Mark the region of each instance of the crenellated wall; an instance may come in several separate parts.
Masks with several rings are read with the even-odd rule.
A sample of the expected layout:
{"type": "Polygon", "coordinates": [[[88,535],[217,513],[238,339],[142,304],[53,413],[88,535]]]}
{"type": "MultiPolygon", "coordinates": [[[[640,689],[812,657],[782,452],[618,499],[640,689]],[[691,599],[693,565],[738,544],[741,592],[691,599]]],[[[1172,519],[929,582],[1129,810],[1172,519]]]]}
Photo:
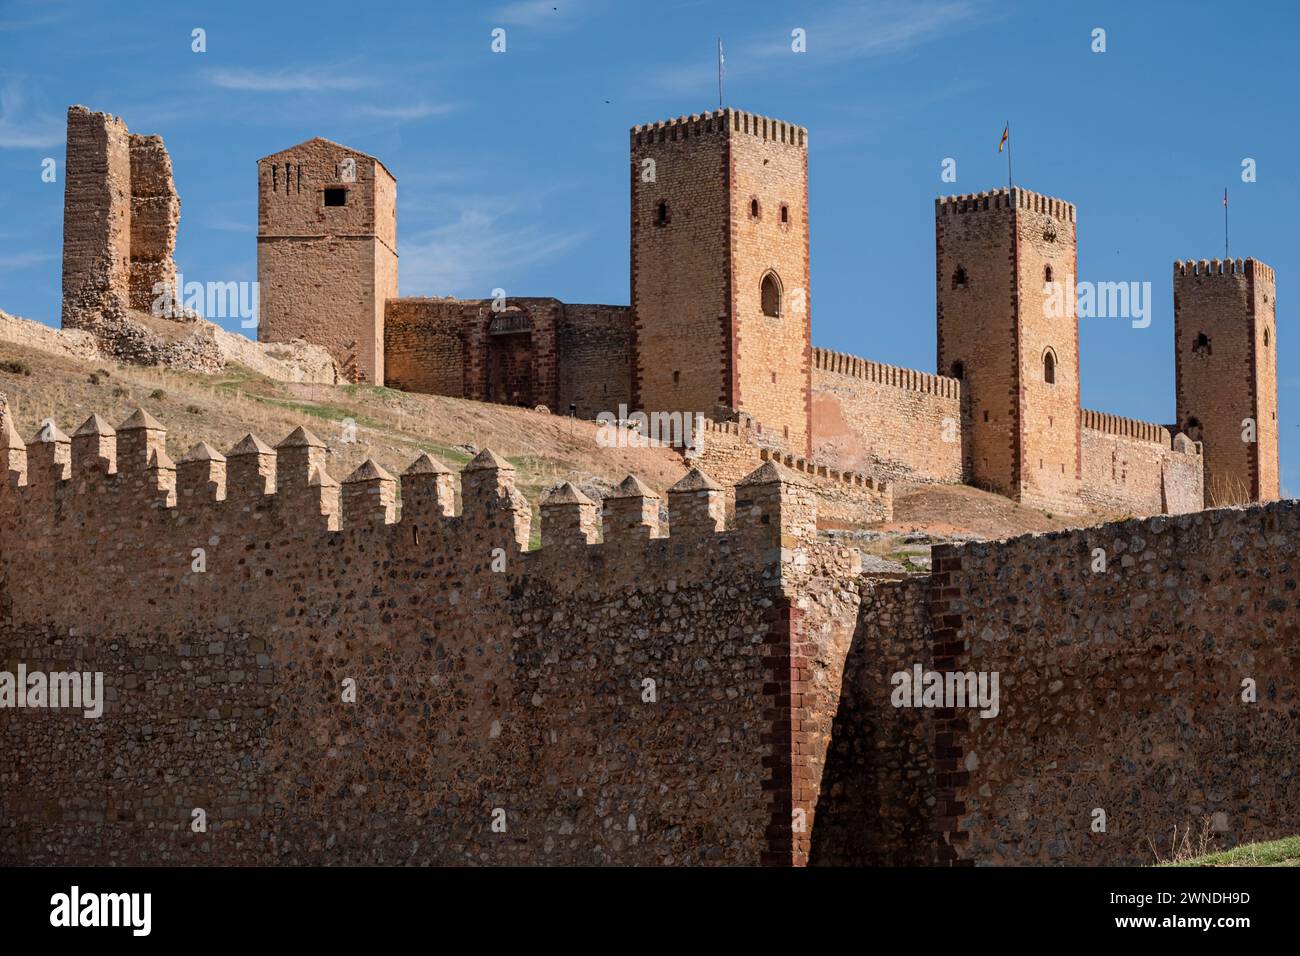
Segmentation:
{"type": "Polygon", "coordinates": [[[1181,433],[1173,434],[1164,426],[1083,408],[1081,412],[1082,472],[1081,500],[1098,511],[1133,515],[1178,514],[1201,510],[1204,506],[1203,458],[1200,445],[1181,433]]]}
{"type": "Polygon", "coordinates": [[[1300,825],[1300,780],[1294,768],[1300,724],[1300,507],[1294,502],[1146,519],[997,542],[935,547],[932,575],[863,575],[858,550],[817,539],[818,490],[801,474],[769,460],[735,486],[734,526],[724,531],[725,489],[696,469],[670,488],[666,530],[656,494],[632,476],[604,501],[604,511],[566,482],[540,503],[541,548],[526,551],[532,509],[515,489],[512,466],[485,450],[456,475],[424,454],[398,479],[368,461],[340,483],[324,471],[324,444],[300,427],[273,448],[250,434],[223,455],[202,442],[177,463],[166,457],[162,425],[141,410],[115,428],[93,415],[69,437],[52,424],[23,444],[0,399],[0,657],[5,671],[103,673],[107,704],[98,720],[67,710],[0,707],[0,863],[575,864],[1142,864],[1169,852],[1172,832],[1209,821],[1223,845],[1293,834],[1300,825]],[[915,669],[1000,675],[996,716],[950,706],[896,707],[895,674],[915,669]],[[206,813],[207,830],[191,829],[195,808],[206,813]]]}
{"type": "Polygon", "coordinates": [[[761,424],[746,419],[741,422],[715,422],[705,419],[703,433],[698,437],[696,464],[725,485],[739,481],[762,462],[774,461],[806,477],[816,492],[818,503],[818,516],[825,525],[854,525],[891,520],[893,515],[893,490],[889,483],[858,472],[842,470],[787,453],[782,439],[763,429],[761,424]]]}
{"type": "Polygon", "coordinates": [[[841,468],[860,470],[889,481],[960,482],[969,470],[964,451],[970,440],[962,424],[960,380],[883,364],[826,349],[813,348],[813,460],[841,468]]]}
{"type": "Polygon", "coordinates": [[[801,478],[769,462],[736,487],[736,529],[722,532],[722,491],[696,471],[669,491],[669,528],[661,529],[654,493],[633,481],[608,503],[601,543],[595,506],[566,484],[541,503],[541,549],[526,552],[531,514],[507,463],[485,450],[460,475],[461,512],[454,515],[455,476],[423,455],[398,480],[368,462],[339,484],[324,471],[324,444],[301,428],[272,448],[250,435],[223,455],[202,443],[175,464],[165,456],[162,425],[141,411],[114,429],[94,416],[69,438],[51,426],[25,446],[0,410],[0,660],[34,669],[103,672],[109,703],[98,721],[64,711],[0,710],[0,863],[789,863],[794,859],[791,689],[800,630],[792,605],[794,573],[781,556],[814,546],[815,500],[801,478]],[[207,813],[208,832],[191,832],[192,809],[207,813]],[[346,681],[355,681],[356,703],[342,700],[346,681]]]}

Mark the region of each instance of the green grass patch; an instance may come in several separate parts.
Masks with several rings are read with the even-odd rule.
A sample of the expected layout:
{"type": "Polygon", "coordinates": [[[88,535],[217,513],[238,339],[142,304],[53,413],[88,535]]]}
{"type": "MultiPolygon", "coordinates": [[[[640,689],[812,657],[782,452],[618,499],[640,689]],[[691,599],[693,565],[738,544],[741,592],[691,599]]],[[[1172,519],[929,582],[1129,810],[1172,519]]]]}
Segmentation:
{"type": "Polygon", "coordinates": [[[1214,866],[1242,867],[1249,866],[1300,866],[1300,835],[1270,842],[1249,844],[1183,861],[1167,863],[1161,865],[1181,867],[1214,866]]]}

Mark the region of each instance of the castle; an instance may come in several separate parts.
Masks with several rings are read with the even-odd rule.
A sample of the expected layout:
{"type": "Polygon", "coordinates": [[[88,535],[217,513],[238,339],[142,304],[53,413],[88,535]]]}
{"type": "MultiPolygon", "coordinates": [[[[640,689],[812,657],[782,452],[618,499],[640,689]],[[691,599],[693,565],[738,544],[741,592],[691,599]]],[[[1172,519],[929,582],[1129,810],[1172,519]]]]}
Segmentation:
{"type": "Polygon", "coordinates": [[[396,180],[378,159],[318,137],[259,161],[258,272],[263,297],[259,336],[268,342],[302,338],[327,347],[350,376],[401,389],[531,406],[588,417],[623,406],[648,412],[697,413],[763,433],[760,443],[828,467],[894,481],[968,481],[1032,505],[1062,512],[1178,513],[1215,505],[1279,497],[1274,275],[1256,259],[1175,263],[1176,422],[1161,426],[1081,408],[1078,324],[1072,288],[1061,315],[1051,314],[1052,287],[1077,274],[1075,206],[1020,188],[936,200],[937,376],[812,347],[809,292],[808,133],[801,127],[734,109],[722,110],[634,128],[631,132],[631,306],[575,305],[539,297],[465,301],[446,298],[404,298],[397,296],[396,180]]]}
{"type": "MultiPolygon", "coordinates": [[[[489,397],[583,396],[600,407],[587,373],[570,363],[595,362],[623,327],[629,357],[626,392],[646,406],[714,401],[713,455],[666,491],[666,502],[633,474],[598,505],[566,481],[539,502],[540,545],[531,547],[534,516],[513,467],[487,448],[457,473],[424,453],[397,477],[368,460],[341,481],[328,473],[327,443],[296,427],[273,446],[252,433],[223,452],[204,442],[171,459],[164,425],[142,408],[117,424],[49,421],[25,442],[0,394],[0,864],[1149,864],[1171,832],[1205,821],[1222,843],[1271,839],[1300,832],[1300,509],[1293,500],[1197,511],[1211,466],[1265,497],[1277,474],[1264,449],[1214,443],[1243,407],[1263,418],[1275,383],[1272,275],[1257,262],[1175,267],[1179,341],[1190,345],[1177,382],[1184,428],[1169,429],[1079,410],[1076,325],[1019,306],[1065,240],[1072,260],[1074,208],[1021,190],[939,201],[940,363],[952,376],[889,368],[809,346],[806,308],[801,319],[790,293],[807,284],[806,215],[796,192],[767,191],[758,170],[806,157],[806,133],[729,111],[639,130],[658,182],[701,191],[700,207],[634,186],[634,321],[611,308],[512,299],[504,314],[484,304],[377,297],[396,283],[381,210],[353,192],[389,175],[378,163],[318,140],[314,155],[341,157],[337,174],[302,161],[301,198],[262,242],[273,275],[297,262],[304,296],[339,305],[328,327],[288,329],[295,310],[263,317],[283,334],[317,335],[347,371],[390,381],[396,353],[432,346],[489,397]],[[930,574],[864,572],[861,552],[817,530],[826,507],[885,508],[888,484],[814,464],[837,409],[837,453],[928,480],[976,480],[1026,501],[1050,504],[1102,495],[1161,511],[1185,511],[994,542],[934,546],[930,574]],[[71,674],[103,677],[102,711],[91,718],[52,690],[71,674]],[[719,296],[653,303],[673,289],[656,262],[676,262],[680,275],[719,296]],[[353,210],[339,236],[309,228],[318,190],[322,223],[339,208],[353,210]],[[331,248],[351,266],[351,293],[333,271],[310,272],[331,248]],[[390,318],[407,308],[409,343],[392,350],[390,318]],[[762,395],[774,375],[803,376],[803,387],[762,395]],[[940,692],[898,694],[913,673],[940,692]],[[708,470],[759,462],[735,481],[708,470]],[[693,257],[696,244],[716,244],[719,259],[693,257]],[[960,423],[959,441],[942,442],[945,421],[960,423]]],[[[143,273],[168,267],[131,238],[132,176],[91,195],[64,320],[95,329],[98,316],[131,309],[131,262],[143,273]]],[[[297,148],[275,156],[269,202],[300,196],[297,148]]],[[[80,140],[100,153],[127,134],[88,115],[80,140]]],[[[416,360],[408,368],[444,383],[448,366],[416,360]]]]}

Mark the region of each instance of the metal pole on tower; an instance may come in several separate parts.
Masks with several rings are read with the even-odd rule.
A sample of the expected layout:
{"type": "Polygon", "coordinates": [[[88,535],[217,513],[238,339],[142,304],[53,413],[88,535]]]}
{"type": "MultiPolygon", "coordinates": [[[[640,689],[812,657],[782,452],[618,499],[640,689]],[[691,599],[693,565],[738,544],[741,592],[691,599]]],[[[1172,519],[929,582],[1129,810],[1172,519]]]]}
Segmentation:
{"type": "Polygon", "coordinates": [[[1229,244],[1228,221],[1228,191],[1226,185],[1223,199],[1224,215],[1225,247],[1225,259],[1229,259],[1229,244]]]}
{"type": "Polygon", "coordinates": [[[722,41],[719,36],[717,40],[718,97],[720,110],[723,105],[723,76],[725,59],[724,57],[722,41]]]}

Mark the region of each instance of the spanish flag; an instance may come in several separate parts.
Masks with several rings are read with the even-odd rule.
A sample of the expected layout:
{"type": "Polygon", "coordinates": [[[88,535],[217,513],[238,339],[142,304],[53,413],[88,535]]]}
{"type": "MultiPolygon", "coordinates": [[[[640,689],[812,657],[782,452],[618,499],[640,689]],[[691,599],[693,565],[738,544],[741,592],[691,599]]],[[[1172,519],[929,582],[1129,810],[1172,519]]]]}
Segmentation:
{"type": "Polygon", "coordinates": [[[1009,122],[1004,129],[998,147],[999,154],[1003,151],[1003,147],[1008,143],[1009,135],[1009,122]]]}

